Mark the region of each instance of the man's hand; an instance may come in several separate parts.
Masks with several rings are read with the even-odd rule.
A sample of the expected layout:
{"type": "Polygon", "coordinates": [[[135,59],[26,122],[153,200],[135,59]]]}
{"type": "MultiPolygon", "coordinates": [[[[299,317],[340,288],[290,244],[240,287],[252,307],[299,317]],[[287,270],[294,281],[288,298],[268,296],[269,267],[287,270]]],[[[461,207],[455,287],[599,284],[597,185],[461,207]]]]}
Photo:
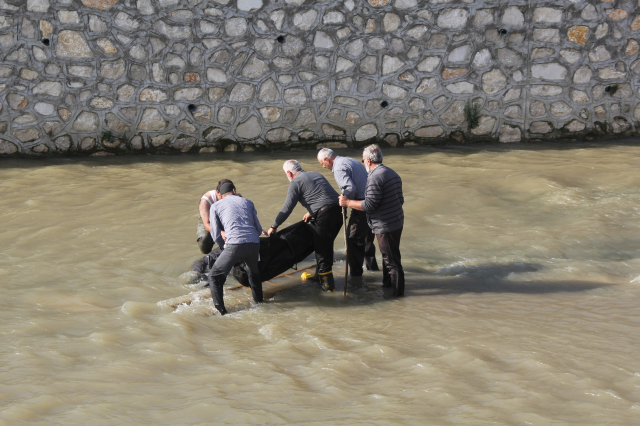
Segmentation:
{"type": "Polygon", "coordinates": [[[350,200],[345,196],[341,196],[343,195],[339,196],[339,205],[342,207],[349,207],[349,202],[350,200]]]}
{"type": "Polygon", "coordinates": [[[273,234],[277,232],[276,229],[275,229],[271,227],[267,232],[266,235],[270,237],[273,234]]]}
{"type": "Polygon", "coordinates": [[[306,224],[308,222],[311,217],[311,213],[308,213],[308,212],[303,216],[303,220],[306,224]]]}
{"type": "Polygon", "coordinates": [[[225,241],[226,241],[225,232],[226,231],[221,231],[221,238],[225,241]]]}

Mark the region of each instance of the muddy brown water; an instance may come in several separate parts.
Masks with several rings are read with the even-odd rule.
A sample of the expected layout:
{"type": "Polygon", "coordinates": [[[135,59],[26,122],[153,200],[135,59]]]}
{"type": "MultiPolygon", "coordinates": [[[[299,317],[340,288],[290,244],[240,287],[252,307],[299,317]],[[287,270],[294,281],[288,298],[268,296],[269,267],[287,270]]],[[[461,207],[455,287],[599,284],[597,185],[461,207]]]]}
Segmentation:
{"type": "MultiPolygon", "coordinates": [[[[241,193],[256,203],[261,223],[267,228],[283,204],[288,182],[281,168],[285,159],[298,158],[305,169],[322,171],[335,186],[332,176],[315,161],[315,152],[222,154],[205,157],[148,157],[57,160],[12,160],[0,162],[0,424],[65,425],[337,424],[530,425],[638,425],[640,409],[640,145],[602,145],[490,147],[385,150],[385,163],[399,172],[404,181],[406,222],[401,248],[407,275],[407,297],[394,299],[380,289],[380,273],[367,272],[362,281],[352,280],[350,294],[323,294],[304,284],[279,294],[262,305],[239,310],[224,318],[213,315],[210,300],[172,310],[156,303],[195,291],[184,275],[199,253],[194,240],[199,196],[223,177],[233,179],[241,193]]],[[[298,206],[288,223],[296,222],[305,213],[298,206]]],[[[337,257],[345,255],[341,237],[336,240],[337,257]]],[[[342,152],[360,159],[360,150],[342,152]]]]}

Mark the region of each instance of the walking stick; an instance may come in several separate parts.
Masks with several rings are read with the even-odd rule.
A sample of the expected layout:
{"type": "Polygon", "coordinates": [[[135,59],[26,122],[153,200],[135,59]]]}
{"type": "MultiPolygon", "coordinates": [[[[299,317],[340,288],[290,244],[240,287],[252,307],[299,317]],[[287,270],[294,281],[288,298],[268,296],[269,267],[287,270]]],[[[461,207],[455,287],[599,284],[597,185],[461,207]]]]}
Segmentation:
{"type": "Polygon", "coordinates": [[[348,256],[347,233],[347,222],[346,220],[347,216],[346,211],[347,213],[347,208],[343,206],[343,217],[344,229],[345,249],[346,257],[345,262],[346,266],[345,267],[345,278],[344,285],[343,296],[346,296],[347,290],[348,270],[349,266],[348,261],[348,256]]]}

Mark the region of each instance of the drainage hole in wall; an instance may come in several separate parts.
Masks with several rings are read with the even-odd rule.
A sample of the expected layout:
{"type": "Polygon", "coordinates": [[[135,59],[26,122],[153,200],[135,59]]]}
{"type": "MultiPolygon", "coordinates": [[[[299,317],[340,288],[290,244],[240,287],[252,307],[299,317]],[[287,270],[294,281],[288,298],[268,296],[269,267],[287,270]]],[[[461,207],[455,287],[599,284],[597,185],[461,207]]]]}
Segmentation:
{"type": "Polygon", "coordinates": [[[504,36],[505,35],[509,32],[505,29],[500,29],[499,32],[499,34],[504,36]]]}
{"type": "Polygon", "coordinates": [[[50,40],[47,38],[43,39],[42,38],[42,42],[45,46],[49,46],[50,44],[50,40]]]}
{"type": "Polygon", "coordinates": [[[281,35],[282,36],[278,36],[276,40],[281,44],[283,44],[285,41],[285,37],[281,35]]]}
{"type": "Polygon", "coordinates": [[[386,108],[388,106],[388,102],[386,101],[382,101],[380,105],[382,108],[386,108]]]}
{"type": "Polygon", "coordinates": [[[193,104],[189,104],[188,107],[187,107],[190,112],[192,112],[196,110],[196,106],[193,104]]]}

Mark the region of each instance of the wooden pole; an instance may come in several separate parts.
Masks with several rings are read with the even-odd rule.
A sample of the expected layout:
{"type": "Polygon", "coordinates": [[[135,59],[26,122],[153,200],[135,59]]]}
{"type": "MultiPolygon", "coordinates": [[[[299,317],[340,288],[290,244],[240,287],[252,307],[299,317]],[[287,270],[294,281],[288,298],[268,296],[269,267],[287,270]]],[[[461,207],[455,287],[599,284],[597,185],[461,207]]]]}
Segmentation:
{"type": "Polygon", "coordinates": [[[344,231],[345,247],[345,251],[346,255],[345,262],[346,266],[345,267],[345,278],[344,285],[343,296],[346,296],[347,290],[348,271],[349,265],[348,248],[347,237],[348,233],[347,228],[347,220],[346,222],[347,214],[347,208],[343,206],[343,215],[344,231]]]}

